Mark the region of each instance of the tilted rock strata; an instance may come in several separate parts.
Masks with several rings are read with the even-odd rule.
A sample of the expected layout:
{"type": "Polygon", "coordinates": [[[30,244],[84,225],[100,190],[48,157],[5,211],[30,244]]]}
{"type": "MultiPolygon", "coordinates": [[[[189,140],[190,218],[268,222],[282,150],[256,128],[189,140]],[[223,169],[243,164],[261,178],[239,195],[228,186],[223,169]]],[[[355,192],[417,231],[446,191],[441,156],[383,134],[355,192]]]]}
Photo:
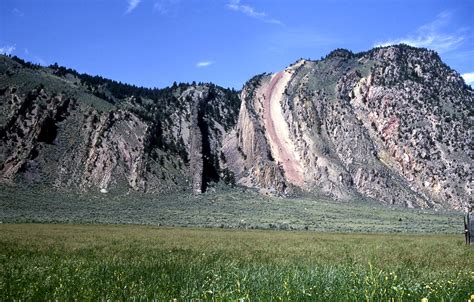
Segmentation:
{"type": "Polygon", "coordinates": [[[267,194],[290,195],[305,192],[329,195],[338,200],[374,199],[383,203],[417,207],[461,209],[472,202],[473,124],[473,92],[457,73],[442,63],[437,54],[431,51],[401,45],[381,48],[358,54],[338,49],[320,61],[300,60],[279,73],[258,75],[247,82],[240,93],[209,84],[176,84],[164,89],[140,88],[86,75],[59,66],[41,67],[0,55],[0,181],[4,183],[42,184],[64,190],[115,192],[135,191],[161,193],[189,190],[196,194],[204,193],[212,183],[223,181],[253,188],[267,194]]]}
{"type": "Polygon", "coordinates": [[[322,61],[299,61],[282,72],[257,77],[248,82],[241,94],[243,102],[235,133],[238,138],[228,138],[243,155],[244,159],[238,157],[238,153],[224,144],[224,149],[230,157],[245,163],[247,169],[230,167],[237,177],[238,183],[284,194],[287,186],[296,186],[308,191],[319,191],[343,200],[361,196],[373,198],[388,204],[400,204],[410,207],[444,207],[460,209],[472,201],[472,143],[473,93],[463,82],[459,75],[443,64],[435,53],[404,46],[379,49],[356,55],[344,50],[335,51],[322,61]],[[270,167],[277,173],[260,173],[270,167]]]}
{"type": "Polygon", "coordinates": [[[238,99],[235,93],[210,84],[194,85],[182,84],[157,92],[157,96],[126,96],[122,99],[113,97],[106,87],[111,84],[104,80],[104,84],[96,87],[82,82],[71,73],[61,77],[53,75],[50,69],[43,68],[31,69],[6,57],[1,57],[0,68],[8,71],[0,74],[0,94],[1,114],[0,133],[2,141],[0,175],[1,182],[8,183],[24,182],[28,184],[41,183],[60,189],[96,190],[102,192],[121,191],[166,192],[191,189],[197,194],[201,193],[210,182],[226,178],[220,152],[223,135],[237,122],[238,99]],[[30,79],[27,86],[22,83],[25,78],[30,79]]]}

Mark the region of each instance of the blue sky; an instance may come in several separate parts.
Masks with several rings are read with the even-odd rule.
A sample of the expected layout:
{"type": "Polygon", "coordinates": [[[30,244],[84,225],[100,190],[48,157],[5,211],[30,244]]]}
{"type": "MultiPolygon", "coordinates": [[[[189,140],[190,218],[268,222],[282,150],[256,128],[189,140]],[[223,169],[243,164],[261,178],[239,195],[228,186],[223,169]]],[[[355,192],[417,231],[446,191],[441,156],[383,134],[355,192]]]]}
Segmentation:
{"type": "Polygon", "coordinates": [[[445,62],[465,77],[466,81],[474,85],[474,0],[429,1],[425,0],[397,1],[373,0],[369,1],[265,0],[26,0],[0,0],[0,52],[15,55],[33,62],[48,65],[55,62],[79,71],[141,86],[152,87],[166,87],[174,82],[209,81],[224,86],[240,89],[245,82],[256,74],[280,70],[300,58],[318,59],[336,48],[346,48],[356,52],[370,49],[374,46],[400,42],[436,50],[445,62]]]}

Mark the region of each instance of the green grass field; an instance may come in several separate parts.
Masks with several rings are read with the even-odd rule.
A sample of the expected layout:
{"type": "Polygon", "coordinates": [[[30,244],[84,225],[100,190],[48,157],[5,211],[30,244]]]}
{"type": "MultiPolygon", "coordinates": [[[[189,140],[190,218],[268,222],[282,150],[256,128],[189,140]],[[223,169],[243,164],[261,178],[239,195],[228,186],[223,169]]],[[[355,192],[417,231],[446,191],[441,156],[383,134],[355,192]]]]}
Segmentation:
{"type": "Polygon", "coordinates": [[[430,301],[467,301],[474,292],[474,249],[465,246],[461,235],[329,233],[294,231],[200,229],[122,225],[0,224],[0,301],[24,300],[31,301],[54,300],[62,301],[81,300],[98,301],[103,300],[142,301],[154,299],[161,301],[401,301],[419,301],[426,297],[430,301]]]}
{"type": "Polygon", "coordinates": [[[240,188],[230,189],[226,187],[220,188],[214,193],[204,194],[195,199],[188,193],[177,193],[173,195],[160,195],[134,193],[126,194],[75,193],[55,191],[50,189],[40,189],[0,186],[0,223],[31,223],[126,224],[155,225],[175,227],[200,227],[251,229],[304,230],[327,232],[429,233],[440,234],[463,234],[463,213],[456,212],[413,209],[384,205],[374,202],[358,200],[351,202],[338,202],[323,196],[316,197],[312,196],[293,198],[284,198],[265,196],[240,188]]]}

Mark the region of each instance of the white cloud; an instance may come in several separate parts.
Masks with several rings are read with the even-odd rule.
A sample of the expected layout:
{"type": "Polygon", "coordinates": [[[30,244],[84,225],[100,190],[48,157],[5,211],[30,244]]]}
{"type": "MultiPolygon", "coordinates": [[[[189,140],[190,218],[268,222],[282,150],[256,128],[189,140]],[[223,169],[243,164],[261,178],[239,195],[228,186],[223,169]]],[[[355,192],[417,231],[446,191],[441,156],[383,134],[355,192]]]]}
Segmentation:
{"type": "Polygon", "coordinates": [[[266,13],[262,12],[258,12],[252,7],[247,5],[243,5],[239,3],[241,1],[234,1],[228,4],[227,3],[227,7],[235,11],[239,11],[251,17],[258,18],[266,17],[267,16],[266,13]]]}
{"type": "Polygon", "coordinates": [[[127,14],[132,12],[138,5],[141,1],[142,0],[127,0],[128,4],[128,7],[125,13],[127,14]]]}
{"type": "Polygon", "coordinates": [[[469,72],[471,73],[465,73],[461,75],[466,83],[466,84],[470,85],[474,87],[474,72],[469,72]]]}
{"type": "Polygon", "coordinates": [[[321,33],[313,28],[296,27],[294,28],[285,28],[276,32],[266,35],[263,39],[268,50],[277,53],[286,53],[290,50],[295,50],[299,53],[303,53],[321,46],[326,46],[337,45],[343,43],[340,39],[334,36],[330,36],[321,33]]]}
{"type": "Polygon", "coordinates": [[[46,61],[40,57],[36,56],[34,56],[33,59],[34,62],[43,66],[47,66],[48,65],[46,61]]]}
{"type": "Polygon", "coordinates": [[[378,43],[374,46],[385,46],[403,43],[409,45],[416,47],[422,47],[435,50],[441,53],[453,50],[462,44],[465,38],[459,31],[450,33],[445,33],[441,31],[449,22],[451,18],[451,14],[447,12],[443,12],[437,16],[437,17],[434,21],[419,27],[414,33],[403,38],[390,40],[378,43]]]}
{"type": "Polygon", "coordinates": [[[177,5],[180,3],[180,0],[156,0],[153,7],[154,10],[157,11],[162,14],[167,14],[176,10],[177,5]]]}
{"type": "Polygon", "coordinates": [[[35,54],[31,52],[30,51],[28,48],[24,48],[24,53],[27,59],[29,59],[31,62],[42,65],[43,66],[47,66],[48,64],[45,60],[35,54]]]}
{"type": "Polygon", "coordinates": [[[20,10],[18,8],[14,8],[12,11],[14,14],[20,17],[24,17],[24,13],[20,10]]]}
{"type": "Polygon", "coordinates": [[[240,0],[231,0],[227,5],[228,8],[234,11],[240,12],[250,17],[258,19],[266,23],[282,25],[284,24],[279,20],[270,18],[265,12],[261,12],[256,10],[256,9],[251,6],[243,4],[240,3],[240,0]]]}
{"type": "Polygon", "coordinates": [[[16,47],[17,46],[11,45],[6,45],[1,47],[0,48],[0,54],[9,55],[13,53],[15,51],[16,47]]]}
{"type": "Polygon", "coordinates": [[[199,68],[207,67],[213,64],[213,62],[211,61],[203,61],[196,63],[196,67],[199,68]]]}

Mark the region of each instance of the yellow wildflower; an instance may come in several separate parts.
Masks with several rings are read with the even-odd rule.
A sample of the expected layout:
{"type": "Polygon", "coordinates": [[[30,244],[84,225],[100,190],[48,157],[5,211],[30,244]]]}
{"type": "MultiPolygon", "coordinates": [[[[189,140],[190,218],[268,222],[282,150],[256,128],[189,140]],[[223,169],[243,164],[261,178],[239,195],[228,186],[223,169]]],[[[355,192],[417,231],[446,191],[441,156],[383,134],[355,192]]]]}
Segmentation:
{"type": "Polygon", "coordinates": [[[428,298],[425,297],[421,299],[421,302],[428,302],[428,298]]]}

